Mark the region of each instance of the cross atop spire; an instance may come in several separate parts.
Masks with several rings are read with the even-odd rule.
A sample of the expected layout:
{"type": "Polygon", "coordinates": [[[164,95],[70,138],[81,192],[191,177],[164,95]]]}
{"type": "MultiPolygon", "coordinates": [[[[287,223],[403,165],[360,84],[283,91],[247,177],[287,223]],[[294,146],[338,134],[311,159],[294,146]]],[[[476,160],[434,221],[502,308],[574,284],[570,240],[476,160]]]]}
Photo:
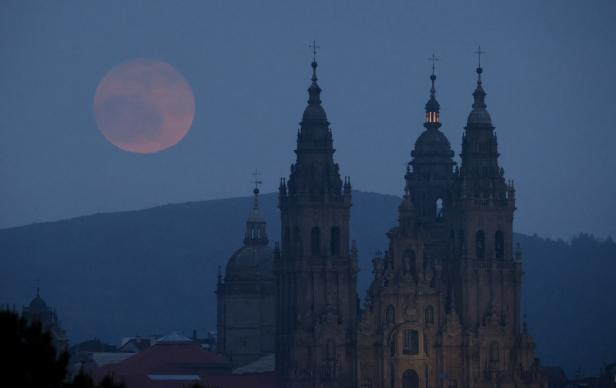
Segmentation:
{"type": "Polygon", "coordinates": [[[254,178],[253,184],[254,182],[255,187],[254,192],[255,190],[257,194],[259,192],[259,188],[257,187],[263,183],[259,178],[261,174],[259,170],[255,169],[255,170],[252,174],[254,178]]]}
{"type": "Polygon", "coordinates": [[[309,45],[310,49],[311,47],[313,51],[313,62],[316,62],[316,58],[317,50],[321,47],[316,44],[316,40],[313,40],[312,44],[309,45]]]}
{"type": "Polygon", "coordinates": [[[478,55],[478,68],[481,68],[481,55],[486,53],[486,52],[481,50],[481,46],[478,46],[477,52],[476,50],[475,53],[476,54],[478,55]]]}
{"type": "Polygon", "coordinates": [[[440,126],[440,121],[439,116],[440,106],[436,98],[435,82],[436,78],[435,71],[436,62],[439,60],[433,51],[432,56],[428,60],[432,62],[432,73],[430,76],[431,83],[430,94],[430,98],[425,107],[426,109],[426,113],[424,125],[428,129],[438,129],[440,126]]]}
{"type": "Polygon", "coordinates": [[[435,75],[435,66],[437,61],[439,61],[439,58],[437,57],[436,56],[434,52],[433,52],[432,56],[427,59],[432,62],[432,75],[435,75]]]}
{"type": "Polygon", "coordinates": [[[483,70],[481,66],[481,55],[486,53],[485,52],[481,50],[481,46],[478,46],[477,52],[476,50],[475,53],[478,57],[478,66],[476,70],[476,71],[478,75],[478,84],[481,84],[481,75],[483,70]]]}

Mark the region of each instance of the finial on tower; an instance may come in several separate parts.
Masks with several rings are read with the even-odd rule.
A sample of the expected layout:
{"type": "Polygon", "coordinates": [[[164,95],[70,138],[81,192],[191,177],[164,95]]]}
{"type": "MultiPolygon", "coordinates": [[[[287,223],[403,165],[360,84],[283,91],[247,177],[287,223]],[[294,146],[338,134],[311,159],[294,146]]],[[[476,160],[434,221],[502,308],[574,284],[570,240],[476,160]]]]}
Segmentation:
{"type": "Polygon", "coordinates": [[[439,116],[440,106],[435,96],[435,79],[436,81],[435,68],[436,62],[439,60],[433,51],[432,56],[428,60],[432,62],[432,73],[430,77],[431,83],[430,98],[426,105],[426,114],[424,126],[428,129],[433,128],[440,128],[440,120],[439,116]]]}
{"type": "Polygon", "coordinates": [[[313,54],[313,60],[311,64],[313,71],[312,82],[316,82],[318,78],[317,78],[316,74],[317,62],[316,60],[317,50],[321,47],[316,44],[316,40],[313,40],[313,43],[308,46],[312,48],[313,54]]]}
{"type": "Polygon", "coordinates": [[[481,75],[483,71],[482,67],[481,66],[481,55],[486,53],[486,52],[481,50],[481,46],[478,46],[477,52],[476,50],[475,53],[478,57],[478,66],[476,70],[476,71],[478,75],[478,83],[481,83],[481,75]]]}
{"type": "Polygon", "coordinates": [[[258,209],[259,207],[258,201],[259,187],[262,183],[262,182],[259,178],[261,174],[259,170],[255,169],[253,173],[254,180],[253,182],[255,186],[253,190],[254,198],[253,209],[258,209]]]}
{"type": "Polygon", "coordinates": [[[435,66],[437,61],[439,61],[439,58],[437,57],[436,56],[434,52],[433,52],[432,56],[427,59],[432,62],[432,76],[436,77],[435,76],[435,66]]]}
{"type": "Polygon", "coordinates": [[[262,182],[259,178],[261,174],[259,170],[255,169],[255,170],[252,175],[253,175],[254,179],[253,184],[254,182],[255,187],[253,191],[254,194],[258,194],[259,192],[259,188],[258,188],[262,183],[262,182]]]}

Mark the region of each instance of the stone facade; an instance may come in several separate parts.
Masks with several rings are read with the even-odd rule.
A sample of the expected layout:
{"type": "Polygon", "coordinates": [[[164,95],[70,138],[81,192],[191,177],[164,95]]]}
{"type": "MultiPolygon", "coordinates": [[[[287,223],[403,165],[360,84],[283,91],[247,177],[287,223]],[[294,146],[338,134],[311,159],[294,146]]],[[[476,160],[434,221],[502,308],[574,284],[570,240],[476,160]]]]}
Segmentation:
{"type": "Polygon", "coordinates": [[[485,95],[481,80],[482,68],[477,68],[478,81],[474,96],[473,109],[469,116],[463,137],[461,168],[454,168],[453,155],[448,140],[440,130],[439,104],[436,100],[433,74],[430,100],[426,106],[425,130],[417,140],[407,172],[405,194],[399,209],[399,223],[389,231],[389,249],[373,261],[375,275],[367,296],[358,334],[359,339],[360,387],[418,388],[423,387],[545,387],[534,354],[534,344],[520,318],[520,299],[522,268],[520,252],[513,254],[512,229],[515,195],[513,184],[505,181],[503,169],[499,167],[496,136],[485,103],[485,95]]]}

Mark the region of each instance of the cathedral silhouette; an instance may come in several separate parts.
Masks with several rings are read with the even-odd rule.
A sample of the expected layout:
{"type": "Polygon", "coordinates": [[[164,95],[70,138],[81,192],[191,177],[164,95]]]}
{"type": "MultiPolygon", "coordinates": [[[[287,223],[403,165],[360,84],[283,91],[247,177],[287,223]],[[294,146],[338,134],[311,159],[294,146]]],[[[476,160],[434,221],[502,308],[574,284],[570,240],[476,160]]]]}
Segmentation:
{"type": "Polygon", "coordinates": [[[254,205],[247,222],[244,244],[230,259],[217,288],[219,350],[238,367],[275,354],[275,369],[287,388],[324,387],[400,388],[542,387],[546,384],[534,355],[534,343],[521,316],[522,255],[518,246],[514,250],[512,225],[515,208],[515,189],[512,181],[506,181],[503,168],[499,166],[497,139],[486,105],[481,63],[477,68],[477,85],[473,95],[474,101],[463,133],[460,167],[456,162],[447,137],[442,133],[433,69],[423,131],[416,141],[404,177],[406,183],[397,223],[388,231],[389,248],[373,259],[373,279],[361,308],[357,292],[358,254],[349,232],[352,197],[350,177],[341,177],[339,165],[335,162],[332,132],[320,96],[316,58],[312,63],[312,81],[308,91],[309,97],[297,137],[296,158],[288,180],[282,179],[278,190],[281,221],[281,243],[272,249],[268,244],[265,221],[258,206],[258,188],[254,192],[254,205]]]}

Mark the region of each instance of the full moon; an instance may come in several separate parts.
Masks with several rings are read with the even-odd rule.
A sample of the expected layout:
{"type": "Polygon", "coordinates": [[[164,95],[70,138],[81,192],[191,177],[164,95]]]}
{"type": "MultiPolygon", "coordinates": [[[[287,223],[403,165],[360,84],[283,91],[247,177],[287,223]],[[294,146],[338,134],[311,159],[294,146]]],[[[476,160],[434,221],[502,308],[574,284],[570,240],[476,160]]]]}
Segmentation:
{"type": "Polygon", "coordinates": [[[120,64],[112,68],[102,79],[98,85],[94,99],[94,111],[97,124],[106,139],[119,148],[126,151],[145,154],[158,152],[175,145],[186,135],[192,125],[195,109],[194,97],[191,88],[183,76],[168,63],[154,60],[137,59],[120,64]]]}

